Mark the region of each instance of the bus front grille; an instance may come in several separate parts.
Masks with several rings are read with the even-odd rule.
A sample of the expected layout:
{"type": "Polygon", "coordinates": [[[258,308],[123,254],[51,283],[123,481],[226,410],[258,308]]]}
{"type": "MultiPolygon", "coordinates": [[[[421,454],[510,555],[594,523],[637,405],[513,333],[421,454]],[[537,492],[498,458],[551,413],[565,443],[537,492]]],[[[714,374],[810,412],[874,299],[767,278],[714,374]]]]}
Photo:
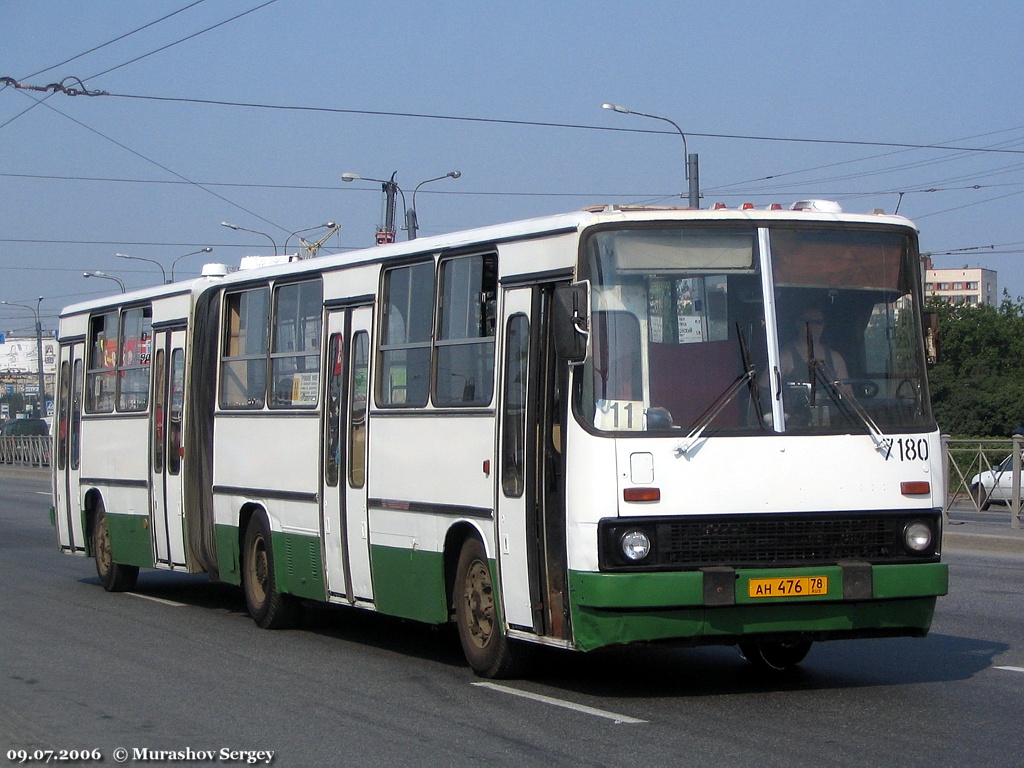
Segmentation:
{"type": "Polygon", "coordinates": [[[919,514],[903,512],[791,514],[763,514],[603,520],[600,526],[602,570],[692,569],[715,566],[746,568],[835,564],[850,561],[877,563],[915,562],[938,558],[939,512],[930,510],[919,514]],[[903,545],[903,531],[908,523],[916,520],[926,522],[932,528],[935,547],[922,553],[909,552],[903,545]],[[619,543],[623,535],[635,529],[643,530],[652,542],[651,554],[641,562],[630,562],[622,555],[619,543]]]}

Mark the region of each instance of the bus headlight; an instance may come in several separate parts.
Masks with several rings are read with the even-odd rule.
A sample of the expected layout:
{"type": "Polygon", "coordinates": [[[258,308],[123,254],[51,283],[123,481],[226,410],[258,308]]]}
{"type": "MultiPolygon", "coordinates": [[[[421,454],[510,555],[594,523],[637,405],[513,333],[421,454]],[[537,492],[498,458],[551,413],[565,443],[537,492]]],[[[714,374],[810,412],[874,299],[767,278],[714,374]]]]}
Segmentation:
{"type": "Polygon", "coordinates": [[[904,543],[909,551],[917,553],[924,553],[931,549],[933,542],[933,533],[931,527],[923,521],[910,521],[904,528],[904,543]]]}
{"type": "Polygon", "coordinates": [[[624,533],[620,539],[621,549],[623,554],[626,559],[632,562],[637,562],[643,560],[650,553],[651,547],[651,542],[649,536],[641,530],[631,529],[624,533]]]}

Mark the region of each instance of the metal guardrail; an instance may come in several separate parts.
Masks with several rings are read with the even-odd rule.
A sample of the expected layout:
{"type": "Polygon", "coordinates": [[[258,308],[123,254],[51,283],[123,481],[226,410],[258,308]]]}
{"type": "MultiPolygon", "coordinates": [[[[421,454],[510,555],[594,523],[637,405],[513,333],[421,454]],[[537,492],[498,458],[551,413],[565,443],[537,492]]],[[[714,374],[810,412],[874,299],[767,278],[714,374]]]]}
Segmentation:
{"type": "Polygon", "coordinates": [[[40,467],[49,466],[51,455],[52,438],[48,436],[0,436],[0,464],[40,467]]]}
{"type": "Polygon", "coordinates": [[[984,473],[992,473],[992,477],[998,479],[1001,486],[1010,485],[1010,494],[1005,503],[1012,528],[1020,528],[1024,514],[1021,502],[1022,451],[1024,451],[1024,437],[1016,436],[1011,439],[953,439],[943,435],[943,456],[948,484],[944,511],[948,513],[952,505],[971,504],[977,512],[982,512],[990,501],[983,488],[979,490],[972,483],[972,479],[984,473]],[[1011,461],[1004,468],[1003,461],[1012,456],[1011,461]]]}

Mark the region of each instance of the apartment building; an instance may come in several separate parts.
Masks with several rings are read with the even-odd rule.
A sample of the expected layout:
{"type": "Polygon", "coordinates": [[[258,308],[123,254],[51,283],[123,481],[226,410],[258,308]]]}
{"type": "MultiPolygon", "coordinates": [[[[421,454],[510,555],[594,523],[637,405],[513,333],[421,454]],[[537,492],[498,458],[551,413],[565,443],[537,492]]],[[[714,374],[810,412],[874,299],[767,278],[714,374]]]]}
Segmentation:
{"type": "Polygon", "coordinates": [[[996,271],[981,268],[935,269],[926,264],[925,273],[925,297],[939,297],[953,304],[986,304],[997,306],[999,302],[999,297],[996,271]]]}

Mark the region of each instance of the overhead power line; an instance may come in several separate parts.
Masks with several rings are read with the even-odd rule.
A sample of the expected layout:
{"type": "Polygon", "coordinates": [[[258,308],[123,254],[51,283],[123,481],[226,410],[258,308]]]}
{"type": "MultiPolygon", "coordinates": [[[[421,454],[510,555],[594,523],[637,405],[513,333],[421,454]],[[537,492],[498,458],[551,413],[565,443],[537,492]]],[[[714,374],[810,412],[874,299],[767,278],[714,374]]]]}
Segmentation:
{"type": "MultiPolygon", "coordinates": [[[[287,105],[180,97],[172,97],[104,92],[100,95],[116,98],[227,107],[387,117],[478,123],[487,124],[646,134],[677,135],[674,131],[544,121],[406,112],[294,105],[287,105]]],[[[687,130],[687,135],[696,137],[735,140],[881,147],[995,154],[1024,154],[1024,149],[1010,149],[991,147],[968,147],[945,144],[922,144],[841,139],[820,139],[816,138],[714,133],[705,133],[687,130]]]]}
{"type": "Polygon", "coordinates": [[[155,25],[206,1],[204,0],[195,0],[195,2],[155,20],[112,39],[106,42],[51,66],[31,74],[21,79],[26,80],[57,68],[83,57],[155,25]]]}
{"type": "MultiPolygon", "coordinates": [[[[346,114],[438,120],[570,129],[668,135],[677,136],[677,132],[657,129],[644,129],[542,121],[490,118],[422,113],[400,112],[291,105],[277,105],[252,102],[239,102],[179,97],[167,97],[112,93],[111,97],[169,102],[279,110],[320,112],[331,114],[346,114]]],[[[896,148],[989,153],[1024,154],[1024,149],[981,148],[930,144],[918,144],[891,142],[821,139],[756,135],[704,133],[687,130],[687,136],[738,140],[887,147],[896,148]]]]}
{"type": "Polygon", "coordinates": [[[277,2],[277,0],[268,0],[260,5],[225,20],[158,48],[145,54],[136,57],[126,62],[99,72],[86,79],[94,79],[158,53],[206,33],[212,30],[227,24],[277,2]]]}

